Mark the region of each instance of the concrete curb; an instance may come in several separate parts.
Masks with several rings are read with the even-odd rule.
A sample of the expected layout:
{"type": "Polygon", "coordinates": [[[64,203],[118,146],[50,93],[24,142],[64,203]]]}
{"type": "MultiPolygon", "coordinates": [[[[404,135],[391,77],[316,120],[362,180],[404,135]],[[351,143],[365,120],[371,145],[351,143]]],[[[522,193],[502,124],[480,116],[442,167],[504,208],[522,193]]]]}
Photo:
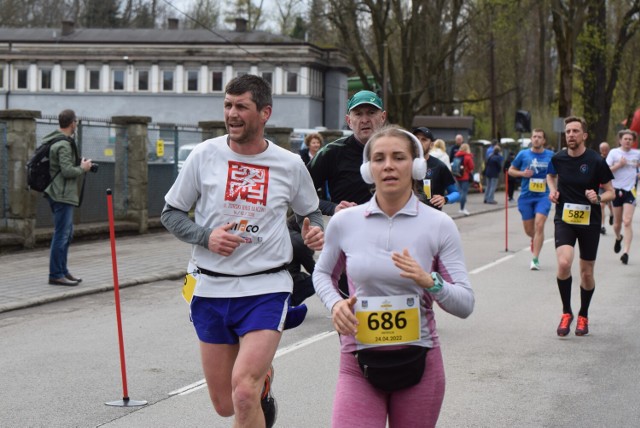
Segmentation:
{"type": "MultiPolygon", "coordinates": [[[[86,288],[74,288],[67,292],[62,294],[36,299],[32,299],[28,301],[12,304],[4,305],[0,305],[0,314],[15,310],[38,306],[49,303],[68,299],[78,297],[114,290],[114,284],[103,284],[86,288]]],[[[159,281],[166,280],[176,280],[184,277],[187,271],[175,271],[158,274],[150,274],[145,276],[124,281],[118,284],[120,289],[159,281]]]]}

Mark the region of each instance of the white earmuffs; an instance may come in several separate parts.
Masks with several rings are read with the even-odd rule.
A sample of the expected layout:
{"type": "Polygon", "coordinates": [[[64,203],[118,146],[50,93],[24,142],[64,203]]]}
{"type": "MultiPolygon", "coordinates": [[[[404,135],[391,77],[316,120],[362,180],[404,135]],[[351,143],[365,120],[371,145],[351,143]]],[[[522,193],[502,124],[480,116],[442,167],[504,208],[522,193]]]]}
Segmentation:
{"type": "MultiPolygon", "coordinates": [[[[413,159],[412,170],[412,178],[416,180],[422,180],[425,176],[427,167],[422,146],[419,140],[411,133],[402,129],[397,129],[400,131],[408,135],[416,147],[418,152],[418,158],[413,159]]],[[[363,163],[360,168],[360,172],[364,182],[368,184],[373,184],[374,180],[371,171],[369,155],[371,137],[364,148],[363,155],[363,163]]]]}

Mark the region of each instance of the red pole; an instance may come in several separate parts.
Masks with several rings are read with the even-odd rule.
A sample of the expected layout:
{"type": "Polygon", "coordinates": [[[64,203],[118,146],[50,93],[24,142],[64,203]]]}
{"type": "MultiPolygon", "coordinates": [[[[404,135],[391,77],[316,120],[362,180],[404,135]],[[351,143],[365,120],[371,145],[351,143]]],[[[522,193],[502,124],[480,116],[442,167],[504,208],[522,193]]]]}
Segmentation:
{"type": "Polygon", "coordinates": [[[114,219],[113,212],[112,192],[110,188],[106,190],[107,195],[108,213],[110,237],[112,260],[112,265],[114,285],[114,292],[118,333],[119,345],[123,391],[123,399],[105,403],[105,405],[122,407],[141,406],[146,405],[148,401],[142,400],[131,400],[128,395],[126,373],[126,369],[123,334],[120,303],[119,288],[115,243],[114,219]]]}
{"type": "Polygon", "coordinates": [[[509,190],[508,177],[508,173],[505,173],[505,252],[508,252],[508,211],[509,205],[508,196],[509,190]]]}
{"type": "Polygon", "coordinates": [[[112,193],[110,189],[107,189],[108,216],[109,222],[110,239],[111,245],[112,265],[114,285],[114,291],[119,344],[122,380],[123,386],[123,400],[127,401],[129,400],[127,387],[126,370],[122,324],[119,291],[119,285],[117,267],[113,211],[112,193]]]}

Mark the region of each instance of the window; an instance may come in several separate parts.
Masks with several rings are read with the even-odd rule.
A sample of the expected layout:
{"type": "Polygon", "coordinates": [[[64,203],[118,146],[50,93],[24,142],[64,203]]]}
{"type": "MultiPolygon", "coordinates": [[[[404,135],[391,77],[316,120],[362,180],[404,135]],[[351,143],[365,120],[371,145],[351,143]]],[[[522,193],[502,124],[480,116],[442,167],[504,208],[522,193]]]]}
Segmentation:
{"type": "Polygon", "coordinates": [[[69,69],[65,69],[63,74],[64,78],[64,89],[67,90],[75,90],[76,88],[76,70],[69,69]]]}
{"type": "Polygon", "coordinates": [[[4,89],[5,85],[4,78],[4,68],[0,68],[0,88],[4,89]]]}
{"type": "Polygon", "coordinates": [[[125,78],[124,70],[113,70],[113,84],[112,89],[115,91],[123,91],[124,89],[124,76],[125,78]]]}
{"type": "Polygon", "coordinates": [[[100,90],[100,70],[89,70],[89,90],[100,90]]]}
{"type": "Polygon", "coordinates": [[[47,90],[53,89],[52,88],[52,70],[50,69],[41,69],[41,75],[40,73],[41,78],[40,83],[40,89],[47,90]]]}
{"type": "Polygon", "coordinates": [[[163,76],[162,87],[163,91],[173,91],[174,87],[174,72],[172,71],[166,70],[164,71],[163,72],[163,76]]]}
{"type": "Polygon", "coordinates": [[[273,73],[271,72],[262,72],[262,78],[269,83],[270,86],[273,86],[273,73]]]}
{"type": "Polygon", "coordinates": [[[213,71],[212,74],[212,91],[215,92],[221,92],[223,89],[223,72],[219,71],[213,71]]]}
{"type": "Polygon", "coordinates": [[[26,69],[20,69],[16,70],[17,77],[16,88],[19,89],[28,89],[28,70],[26,69]]]}
{"type": "Polygon", "coordinates": [[[140,91],[148,91],[149,89],[149,71],[147,70],[140,70],[136,73],[138,74],[137,85],[137,90],[140,91]]]}
{"type": "Polygon", "coordinates": [[[187,71],[187,91],[192,92],[198,91],[198,82],[199,72],[194,70],[191,70],[187,71]]]}
{"type": "Polygon", "coordinates": [[[298,92],[298,74],[294,72],[287,72],[286,79],[286,92],[288,92],[293,93],[298,92]]]}

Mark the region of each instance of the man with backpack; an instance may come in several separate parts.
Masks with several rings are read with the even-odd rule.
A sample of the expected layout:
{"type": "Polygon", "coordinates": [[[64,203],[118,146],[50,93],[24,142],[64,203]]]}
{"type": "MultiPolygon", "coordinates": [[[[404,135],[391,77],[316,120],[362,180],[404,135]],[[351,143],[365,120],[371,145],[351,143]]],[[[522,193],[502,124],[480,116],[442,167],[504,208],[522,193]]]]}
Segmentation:
{"type": "Polygon", "coordinates": [[[455,143],[450,147],[448,155],[449,153],[450,162],[453,164],[456,155],[461,146],[464,142],[464,138],[461,134],[457,134],[455,138],[455,143]]]}
{"type": "Polygon", "coordinates": [[[80,205],[80,178],[91,169],[92,163],[90,159],[80,158],[75,141],[72,136],[76,133],[77,119],[74,110],[63,110],[58,117],[60,128],[44,137],[44,143],[56,139],[49,149],[49,156],[51,181],[44,190],[44,196],[48,200],[53,214],[54,228],[50,249],[49,285],[76,286],[83,280],[73,276],[67,268],[68,249],[73,235],[73,209],[80,205]]]}

